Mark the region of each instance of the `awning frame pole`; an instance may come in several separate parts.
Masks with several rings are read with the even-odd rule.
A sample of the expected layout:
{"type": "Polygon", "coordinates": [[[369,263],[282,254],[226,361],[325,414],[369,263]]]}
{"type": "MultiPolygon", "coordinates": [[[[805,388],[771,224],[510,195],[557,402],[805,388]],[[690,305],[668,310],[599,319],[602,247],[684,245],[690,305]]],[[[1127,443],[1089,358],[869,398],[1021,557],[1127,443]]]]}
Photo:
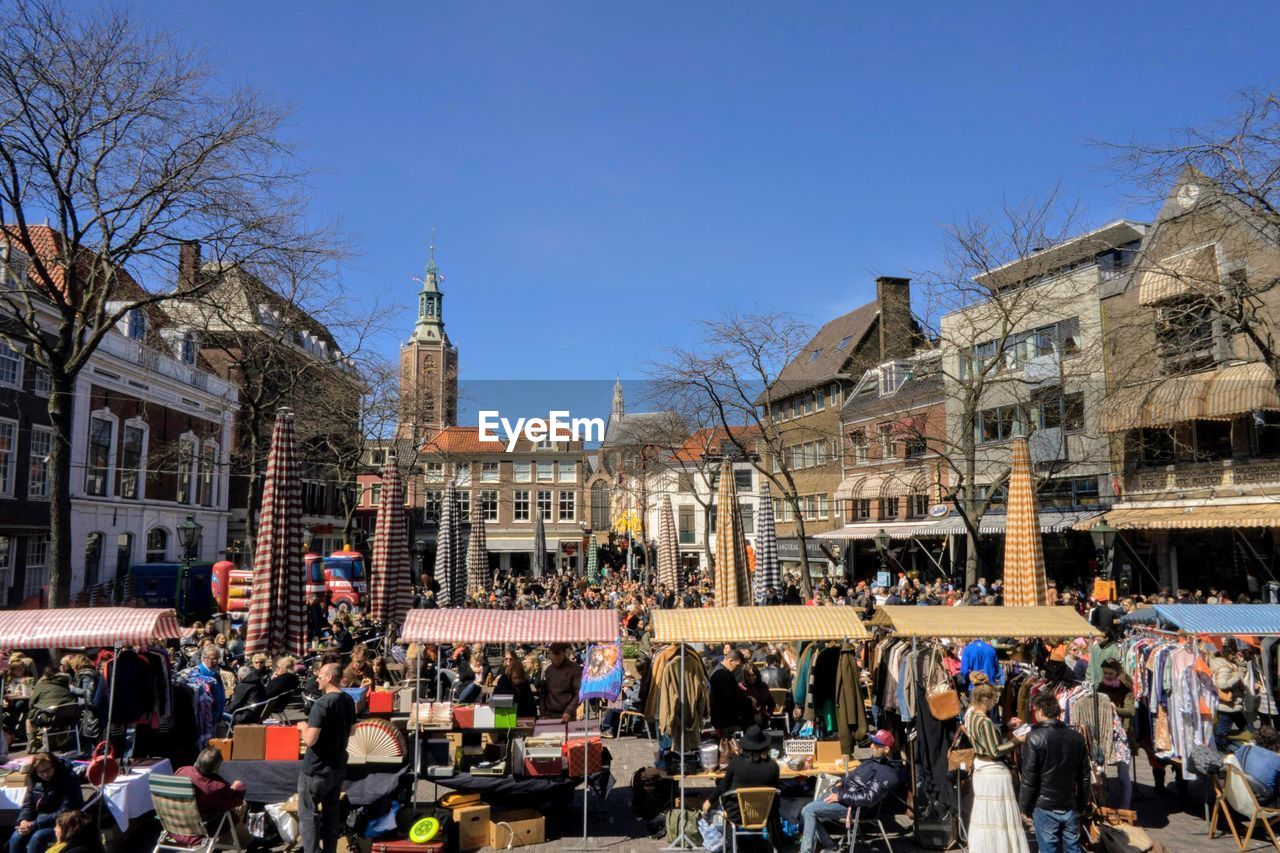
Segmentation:
{"type": "Polygon", "coordinates": [[[687,818],[686,797],[686,770],[684,763],[686,752],[685,732],[687,727],[685,718],[686,710],[686,687],[685,642],[679,641],[679,650],[680,672],[679,677],[680,713],[679,798],[680,819],[677,825],[678,833],[677,837],[670,846],[662,848],[663,851],[701,850],[706,849],[690,841],[684,831],[684,823],[687,818]]]}

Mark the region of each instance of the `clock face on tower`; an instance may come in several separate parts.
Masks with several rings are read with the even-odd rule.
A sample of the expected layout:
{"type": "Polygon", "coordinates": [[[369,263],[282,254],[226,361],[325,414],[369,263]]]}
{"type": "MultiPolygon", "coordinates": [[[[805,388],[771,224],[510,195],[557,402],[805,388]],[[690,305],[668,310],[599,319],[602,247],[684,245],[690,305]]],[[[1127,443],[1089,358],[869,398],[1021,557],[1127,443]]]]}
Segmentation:
{"type": "Polygon", "coordinates": [[[1180,207],[1185,210],[1190,209],[1197,201],[1201,192],[1201,188],[1195,184],[1185,184],[1177,191],[1176,200],[1180,207]]]}

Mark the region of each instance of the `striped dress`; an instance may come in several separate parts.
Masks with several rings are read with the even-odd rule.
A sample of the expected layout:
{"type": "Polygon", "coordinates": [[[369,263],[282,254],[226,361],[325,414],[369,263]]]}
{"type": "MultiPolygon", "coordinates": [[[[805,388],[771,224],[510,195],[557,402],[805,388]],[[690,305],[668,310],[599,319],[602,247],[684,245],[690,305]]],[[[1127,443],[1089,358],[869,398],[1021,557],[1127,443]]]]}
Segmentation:
{"type": "Polygon", "coordinates": [[[970,850],[985,853],[1030,853],[1009,769],[994,757],[1003,753],[1000,736],[994,722],[984,713],[970,706],[964,717],[964,729],[975,750],[973,778],[973,803],[968,830],[968,845],[970,850]]]}

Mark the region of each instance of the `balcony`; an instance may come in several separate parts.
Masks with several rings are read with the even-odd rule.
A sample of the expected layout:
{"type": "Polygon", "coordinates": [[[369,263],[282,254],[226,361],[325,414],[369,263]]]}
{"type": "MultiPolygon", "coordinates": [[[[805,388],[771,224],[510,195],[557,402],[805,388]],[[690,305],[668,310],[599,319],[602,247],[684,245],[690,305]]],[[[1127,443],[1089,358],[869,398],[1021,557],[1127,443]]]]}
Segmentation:
{"type": "Polygon", "coordinates": [[[1125,495],[1151,495],[1175,492],[1191,492],[1202,490],[1238,489],[1242,491],[1256,491],[1258,487],[1280,485],[1280,459],[1271,458],[1180,463],[1156,468],[1139,469],[1128,473],[1124,478],[1125,495]]]}
{"type": "Polygon", "coordinates": [[[103,340],[101,347],[111,355],[142,367],[145,371],[172,379],[202,391],[225,397],[230,389],[229,384],[217,376],[181,361],[170,354],[151,347],[142,342],[119,335],[107,335],[103,340]]]}

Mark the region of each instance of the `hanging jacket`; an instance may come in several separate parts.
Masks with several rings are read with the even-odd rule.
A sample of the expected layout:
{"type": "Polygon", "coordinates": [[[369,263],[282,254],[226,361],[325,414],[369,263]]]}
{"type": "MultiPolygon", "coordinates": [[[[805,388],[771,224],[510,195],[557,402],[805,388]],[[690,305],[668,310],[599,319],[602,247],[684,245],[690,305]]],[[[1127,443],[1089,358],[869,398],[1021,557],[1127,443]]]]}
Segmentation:
{"type": "Polygon", "coordinates": [[[867,733],[867,722],[861,682],[861,674],[856,651],[852,645],[846,644],[840,649],[836,667],[835,684],[836,725],[843,755],[852,755],[854,747],[867,733]]]}

